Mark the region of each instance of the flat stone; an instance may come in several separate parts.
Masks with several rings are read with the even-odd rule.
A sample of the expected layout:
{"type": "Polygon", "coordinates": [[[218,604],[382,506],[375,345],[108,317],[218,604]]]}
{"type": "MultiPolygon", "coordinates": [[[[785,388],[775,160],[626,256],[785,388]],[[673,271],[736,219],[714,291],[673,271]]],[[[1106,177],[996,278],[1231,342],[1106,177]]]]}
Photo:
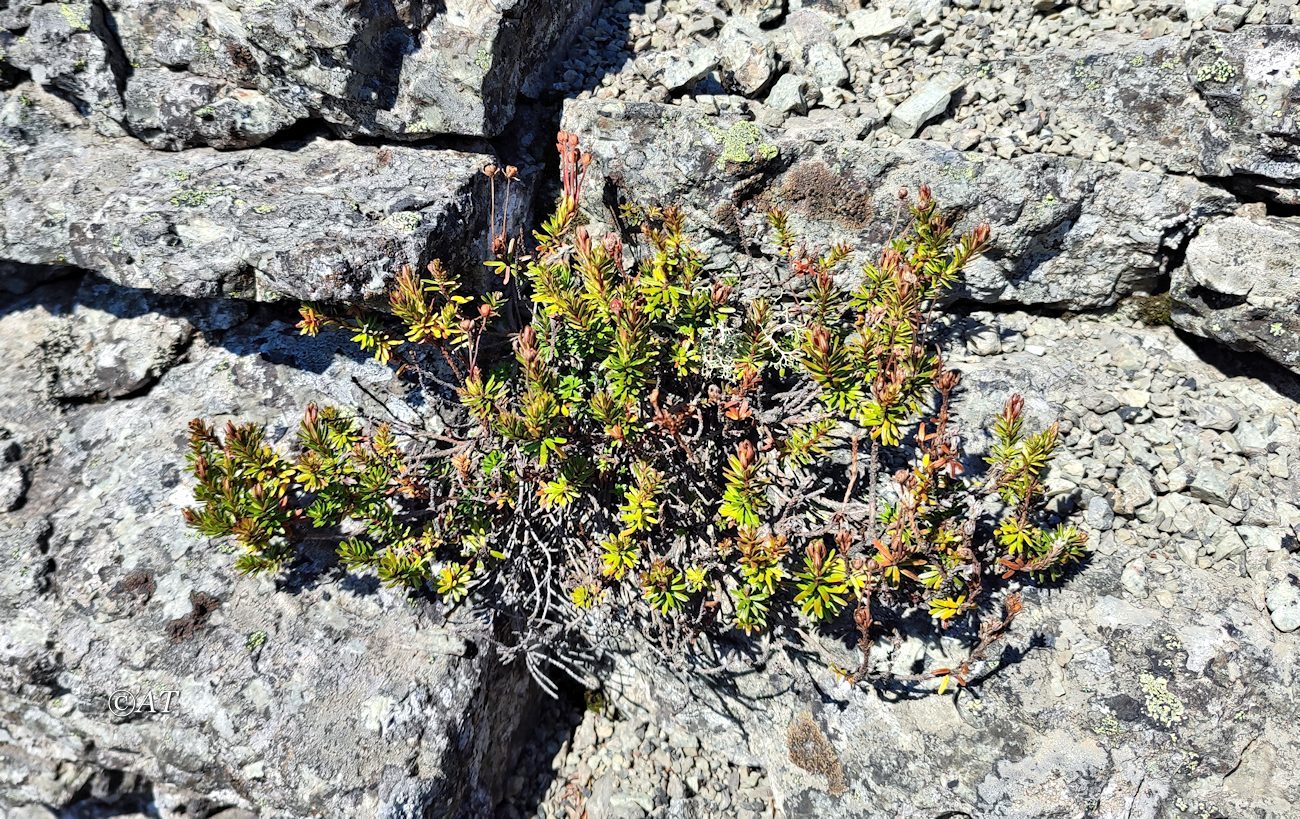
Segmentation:
{"type": "MultiPolygon", "coordinates": [[[[225,153],[203,148],[176,153],[154,152],[133,139],[103,139],[87,129],[55,126],[56,118],[70,115],[67,104],[29,85],[0,95],[26,94],[33,102],[15,119],[0,115],[0,137],[12,146],[0,178],[0,257],[35,266],[70,263],[123,285],[196,298],[227,296],[263,300],[282,299],[359,302],[380,298],[401,264],[420,267],[439,257],[452,269],[477,270],[488,253],[488,181],[480,171],[493,160],[491,153],[393,145],[379,148],[319,137],[306,138],[288,150],[225,153]]],[[[511,222],[521,227],[528,193],[522,184],[516,190],[511,222]]]]}
{"type": "Polygon", "coordinates": [[[1290,632],[1300,629],[1300,588],[1295,577],[1288,576],[1271,587],[1266,596],[1266,602],[1273,624],[1279,631],[1290,632]]]}
{"type": "Polygon", "coordinates": [[[942,114],[947,109],[952,94],[960,85],[960,80],[951,76],[941,76],[925,83],[906,100],[897,106],[890,115],[889,128],[904,139],[910,139],[928,122],[942,114]]]}
{"type": "Polygon", "coordinates": [[[807,96],[810,88],[809,80],[793,74],[785,74],[779,78],[769,94],[766,101],[767,106],[776,111],[784,113],[806,113],[808,106],[807,96]]]}
{"type": "Polygon", "coordinates": [[[1194,497],[1207,503],[1217,506],[1226,507],[1232,495],[1232,485],[1229,476],[1219,469],[1211,464],[1206,464],[1199,467],[1191,479],[1189,486],[1189,493],[1194,497]]]}

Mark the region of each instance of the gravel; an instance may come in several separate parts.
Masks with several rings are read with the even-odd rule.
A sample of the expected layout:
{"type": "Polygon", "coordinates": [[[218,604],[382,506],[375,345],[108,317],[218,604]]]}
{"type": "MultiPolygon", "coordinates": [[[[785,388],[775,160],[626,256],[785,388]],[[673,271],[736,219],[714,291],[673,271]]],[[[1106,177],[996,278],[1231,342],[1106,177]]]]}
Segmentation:
{"type": "Polygon", "coordinates": [[[682,106],[708,108],[721,90],[728,106],[768,123],[804,113],[794,94],[763,95],[780,76],[801,75],[823,94],[806,98],[808,107],[834,109],[851,119],[871,109],[887,119],[863,136],[869,142],[889,145],[913,135],[1004,158],[1037,153],[1119,162],[1144,171],[1156,167],[1140,148],[1127,148],[1109,135],[1084,133],[1050,111],[1037,109],[1017,78],[1016,62],[1061,50],[1085,50],[1108,38],[1191,38],[1205,29],[1228,33],[1248,24],[1300,22],[1300,3],[1248,0],[1232,5],[1208,0],[1070,0],[977,0],[880,1],[846,13],[835,4],[777,0],[728,0],[720,6],[695,0],[661,0],[643,5],[624,0],[607,5],[601,19],[571,51],[552,90],[556,95],[658,102],[681,90],[678,72],[666,75],[647,68],[659,59],[695,66],[694,53],[718,48],[722,56],[715,71],[675,100],[682,106]],[[945,101],[936,78],[957,76],[966,84],[945,101]],[[887,116],[906,104],[898,118],[887,116]]]}

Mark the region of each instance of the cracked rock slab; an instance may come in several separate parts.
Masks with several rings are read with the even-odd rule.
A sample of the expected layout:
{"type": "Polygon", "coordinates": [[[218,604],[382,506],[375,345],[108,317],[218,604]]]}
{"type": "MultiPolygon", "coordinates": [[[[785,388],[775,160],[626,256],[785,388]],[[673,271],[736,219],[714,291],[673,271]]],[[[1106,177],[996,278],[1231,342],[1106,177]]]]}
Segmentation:
{"type": "Polygon", "coordinates": [[[44,454],[31,472],[27,504],[0,519],[0,546],[9,564],[0,583],[0,814],[16,817],[41,806],[66,807],[91,791],[140,789],[150,795],[149,815],[177,819],[228,807],[259,811],[261,816],[487,817],[511,763],[510,737],[533,692],[522,667],[502,667],[491,650],[476,651],[460,634],[433,622],[437,614],[362,579],[340,580],[329,549],[307,550],[295,573],[281,582],[235,576],[230,554],[184,527],[179,508],[191,502],[189,481],[183,475],[185,428],[190,417],[240,417],[266,423],[273,439],[295,425],[310,400],[356,407],[388,389],[392,370],[336,352],[346,339],[303,339],[285,322],[267,320],[265,308],[243,323],[220,301],[171,318],[199,329],[186,359],[161,372],[146,396],[54,407],[32,385],[32,372],[61,366],[61,355],[38,345],[70,324],[87,334],[90,346],[113,346],[135,326],[135,309],[181,310],[150,293],[120,292],[102,283],[73,297],[123,315],[117,322],[57,306],[64,284],[0,303],[0,424],[23,442],[42,437],[44,454]]]}
{"type": "MultiPolygon", "coordinates": [[[[1220,190],[1194,180],[1126,169],[1118,164],[1040,155],[1004,159],[960,152],[930,142],[908,141],[893,147],[875,147],[852,142],[818,145],[786,137],[742,120],[725,120],[652,103],[570,102],[565,108],[564,127],[582,135],[595,160],[593,171],[627,201],[684,207],[690,228],[708,235],[704,248],[739,247],[749,252],[771,250],[764,214],[773,207],[787,210],[792,227],[816,249],[844,240],[859,250],[875,253],[895,225],[898,189],[930,185],[941,205],[955,215],[960,230],[986,220],[992,227],[992,247],[968,268],[962,297],[981,303],[1011,303],[1080,309],[1110,306],[1126,296],[1155,288],[1168,270],[1169,257],[1210,217],[1230,212],[1236,201],[1220,190]]],[[[587,184],[588,211],[602,215],[605,190],[599,180],[587,184]]]]}
{"type": "Polygon", "coordinates": [[[1300,219],[1276,217],[1251,218],[1236,216],[1212,221],[1189,243],[1185,264],[1172,273],[1173,322],[1180,328],[1238,349],[1259,352],[1298,373],[1300,368],[1300,219]]]}
{"type": "Polygon", "coordinates": [[[230,148],[251,147],[300,120],[319,118],[346,134],[413,139],[442,135],[496,137],[512,119],[520,91],[535,90],[553,58],[590,19],[599,0],[449,0],[439,3],[375,0],[347,3],[314,3],[303,0],[227,3],[211,0],[112,0],[93,4],[84,0],[40,4],[23,1],[10,10],[0,9],[0,38],[23,39],[11,62],[37,78],[70,94],[89,114],[119,124],[154,147],[174,150],[202,145],[230,148]]]}
{"type": "MultiPolygon", "coordinates": [[[[491,195],[482,168],[494,159],[486,152],[399,146],[378,148],[314,136],[274,149],[229,153],[198,149],[177,153],[154,152],[132,139],[107,139],[94,134],[67,105],[28,84],[0,96],[0,136],[7,148],[0,170],[0,258],[27,265],[75,265],[123,285],[190,297],[236,296],[244,298],[360,302],[381,296],[392,274],[404,263],[421,267],[438,257],[454,269],[477,271],[486,255],[491,195]]],[[[529,197],[516,191],[515,209],[523,209],[529,197]]]]}
{"type": "Polygon", "coordinates": [[[1300,62],[1300,29],[1294,26],[1249,26],[1232,33],[1202,32],[1189,43],[1175,36],[1145,40],[1104,40],[1086,49],[1058,51],[1020,61],[1019,78],[1035,108],[1052,112],[1053,127],[1093,137],[1109,136],[1140,155],[1176,173],[1223,177],[1247,173],[1286,184],[1300,181],[1300,130],[1295,109],[1300,95],[1300,78],[1294,70],[1300,62]]]}

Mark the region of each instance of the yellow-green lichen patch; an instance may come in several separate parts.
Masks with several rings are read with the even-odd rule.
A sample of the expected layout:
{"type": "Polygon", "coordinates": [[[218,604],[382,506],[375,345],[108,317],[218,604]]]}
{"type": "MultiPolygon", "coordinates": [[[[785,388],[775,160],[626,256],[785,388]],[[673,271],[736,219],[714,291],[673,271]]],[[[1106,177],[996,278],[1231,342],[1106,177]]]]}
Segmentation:
{"type": "Polygon", "coordinates": [[[1165,727],[1169,728],[1183,720],[1185,708],[1183,703],[1169,690],[1167,680],[1148,673],[1144,673],[1139,676],[1139,684],[1145,696],[1145,709],[1148,716],[1157,723],[1165,727]]]}
{"type": "Polygon", "coordinates": [[[1091,726],[1094,733],[1104,736],[1115,736],[1122,733],[1122,727],[1119,721],[1114,715],[1106,714],[1096,723],[1091,726]]]}
{"type": "Polygon", "coordinates": [[[221,189],[211,188],[197,188],[182,191],[169,198],[169,203],[175,207],[184,207],[195,208],[205,206],[211,198],[221,193],[221,189]]]}
{"type": "Polygon", "coordinates": [[[90,27],[89,6],[77,5],[69,3],[61,3],[57,5],[57,10],[73,31],[89,31],[90,27]]]}
{"type": "Polygon", "coordinates": [[[1237,68],[1221,56],[1212,62],[1199,66],[1196,71],[1196,80],[1200,83],[1214,82],[1220,84],[1227,83],[1237,75],[1237,68]]]}
{"type": "Polygon", "coordinates": [[[421,214],[409,211],[400,211],[390,215],[384,219],[384,223],[405,234],[413,234],[419,227],[422,223],[423,219],[421,214]]]}
{"type": "Polygon", "coordinates": [[[774,145],[763,140],[763,134],[755,123],[747,120],[739,120],[725,130],[703,122],[705,128],[721,147],[716,166],[721,170],[729,163],[742,164],[763,160],[770,160],[778,155],[779,149],[774,145]]]}

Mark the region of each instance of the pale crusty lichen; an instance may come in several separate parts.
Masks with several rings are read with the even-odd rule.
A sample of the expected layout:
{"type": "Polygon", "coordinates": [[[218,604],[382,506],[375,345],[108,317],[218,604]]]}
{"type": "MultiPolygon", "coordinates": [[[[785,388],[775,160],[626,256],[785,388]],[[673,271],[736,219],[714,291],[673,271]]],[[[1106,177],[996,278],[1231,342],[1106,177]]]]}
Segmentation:
{"type": "Polygon", "coordinates": [[[1183,720],[1185,708],[1184,704],[1170,691],[1166,680],[1148,673],[1144,673],[1139,676],[1139,683],[1145,696],[1145,709],[1148,716],[1162,726],[1169,728],[1183,720]]]}
{"type": "Polygon", "coordinates": [[[735,123],[725,130],[705,123],[704,127],[720,144],[722,149],[717,160],[717,165],[720,170],[725,168],[728,163],[741,164],[762,160],[770,160],[778,154],[779,150],[775,145],[765,142],[758,126],[750,121],[742,120],[735,123]]]}
{"type": "Polygon", "coordinates": [[[73,31],[90,31],[89,7],[67,3],[58,3],[57,10],[73,31]]]}

